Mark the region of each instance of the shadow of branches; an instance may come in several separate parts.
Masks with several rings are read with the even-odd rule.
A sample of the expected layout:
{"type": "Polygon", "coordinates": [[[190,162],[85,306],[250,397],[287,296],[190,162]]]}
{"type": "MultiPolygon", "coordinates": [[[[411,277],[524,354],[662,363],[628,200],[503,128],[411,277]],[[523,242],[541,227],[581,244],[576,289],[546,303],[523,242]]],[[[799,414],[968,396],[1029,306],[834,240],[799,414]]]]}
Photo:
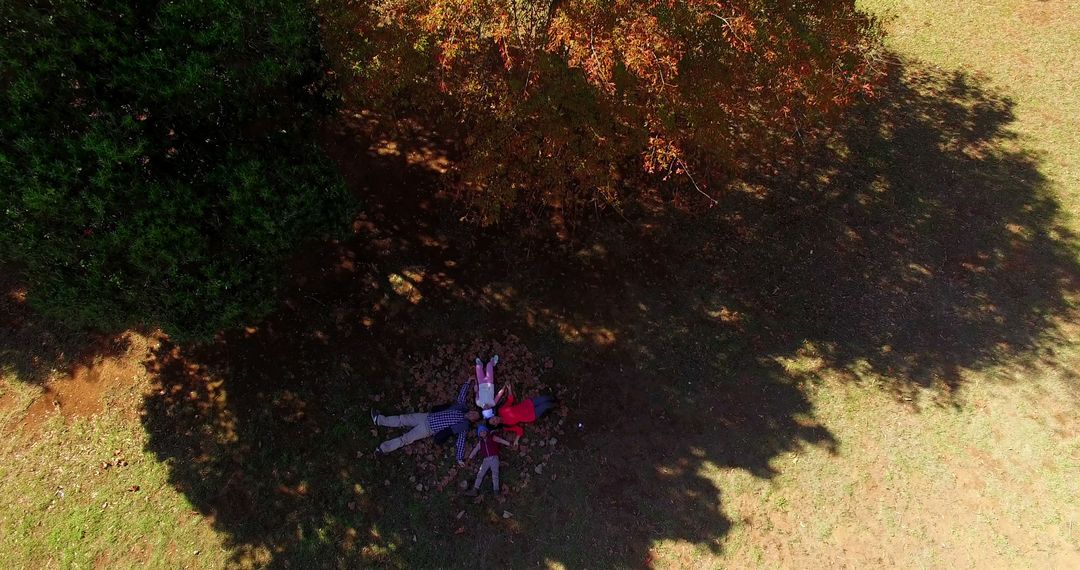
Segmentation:
{"type": "Polygon", "coordinates": [[[69,373],[80,366],[88,366],[97,358],[120,355],[127,350],[129,343],[125,335],[88,332],[70,327],[63,323],[43,316],[29,306],[26,297],[26,286],[19,277],[19,269],[9,265],[0,265],[0,373],[9,373],[21,381],[42,385],[55,375],[69,373]]]}
{"type": "Polygon", "coordinates": [[[472,230],[457,225],[453,207],[414,189],[433,185],[431,171],[413,158],[431,156],[433,143],[415,138],[395,142],[392,152],[371,152],[371,139],[351,113],[331,128],[326,144],[368,206],[354,224],[355,238],[326,245],[298,260],[291,292],[273,317],[200,346],[161,345],[148,362],[159,386],[146,400],[150,449],[170,466],[172,483],[229,538],[238,565],[317,567],[380,563],[397,566],[534,566],[556,561],[572,567],[645,566],[657,540],[679,540],[721,552],[730,525],[709,468],[741,469],[763,479],[776,476],[775,458],[811,445],[842,454],[844,445],[814,418],[805,383],[827,373],[867,381],[901,396],[932,387],[948,402],[972,371],[1038,348],[1055,336],[1054,318],[1069,310],[1079,283],[1073,236],[1058,223],[1058,207],[1034,158],[1010,130],[1013,103],[965,75],[901,65],[888,92],[799,158],[762,165],[759,173],[728,193],[716,214],[690,217],[672,210],[639,220],[600,223],[574,246],[511,238],[500,229],[472,230]],[[506,503],[512,519],[499,517],[502,507],[466,505],[446,494],[423,503],[411,495],[408,468],[400,456],[375,462],[369,453],[377,441],[365,415],[378,394],[387,409],[406,390],[408,359],[450,340],[488,335],[508,329],[554,360],[553,379],[577,387],[568,404],[574,426],[550,479],[506,503]],[[794,370],[785,363],[801,358],[812,364],[794,370]]]}
{"type": "MultiPolygon", "coordinates": [[[[754,230],[729,233],[725,245],[700,257],[702,263],[733,265],[729,288],[738,294],[715,296],[714,301],[751,316],[770,353],[784,356],[802,348],[826,360],[828,368],[888,377],[883,385],[901,395],[918,387],[936,387],[946,395],[962,385],[964,370],[977,370],[1062,339],[1053,320],[1072,306],[1079,285],[1075,235],[1060,223],[1060,208],[1038,168],[1038,161],[1007,126],[1014,120],[1012,100],[985,89],[966,74],[930,71],[916,67],[902,70],[884,102],[864,109],[806,163],[784,165],[783,172],[756,182],[738,200],[754,200],[760,191],[769,195],[755,211],[754,230]]],[[[733,209],[735,218],[747,210],[742,203],[733,209]]]]}

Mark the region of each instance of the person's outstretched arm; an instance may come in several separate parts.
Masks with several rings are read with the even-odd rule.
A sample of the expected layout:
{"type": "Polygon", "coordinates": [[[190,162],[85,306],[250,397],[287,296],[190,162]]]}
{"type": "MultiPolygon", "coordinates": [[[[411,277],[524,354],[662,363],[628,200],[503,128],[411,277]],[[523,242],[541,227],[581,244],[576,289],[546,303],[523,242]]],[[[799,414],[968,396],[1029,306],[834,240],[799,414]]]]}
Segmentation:
{"type": "Polygon", "coordinates": [[[463,405],[467,403],[467,395],[469,387],[472,383],[471,381],[463,384],[461,388],[457,397],[456,402],[463,405]]]}
{"type": "Polygon", "coordinates": [[[459,435],[458,433],[455,448],[456,446],[456,458],[459,463],[464,464],[464,453],[466,442],[466,434],[463,430],[459,435]]]}
{"type": "Polygon", "coordinates": [[[502,399],[509,389],[510,384],[506,384],[503,388],[499,390],[495,396],[494,401],[497,405],[502,399]]]}
{"type": "Polygon", "coordinates": [[[495,436],[493,440],[503,445],[509,446],[512,444],[511,443],[501,438],[502,437],[495,436]]]}
{"type": "Polygon", "coordinates": [[[471,460],[476,456],[481,447],[479,443],[473,448],[473,449],[469,455],[467,459],[471,460]]]}

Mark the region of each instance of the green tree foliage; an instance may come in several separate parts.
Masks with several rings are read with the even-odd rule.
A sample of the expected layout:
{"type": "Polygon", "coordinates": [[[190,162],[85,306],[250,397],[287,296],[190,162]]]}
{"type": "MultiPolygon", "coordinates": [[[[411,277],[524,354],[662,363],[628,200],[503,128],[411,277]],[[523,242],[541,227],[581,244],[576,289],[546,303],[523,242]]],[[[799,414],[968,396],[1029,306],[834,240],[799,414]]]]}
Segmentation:
{"type": "Polygon", "coordinates": [[[343,226],[350,206],[347,191],[329,161],[314,144],[312,126],[330,106],[324,94],[324,67],[316,20],[302,0],[175,0],[167,2],[132,0],[34,0],[1,3],[0,25],[0,260],[16,262],[28,275],[31,301],[47,313],[84,326],[114,327],[138,324],[161,326],[178,337],[201,337],[269,309],[281,260],[304,239],[343,226]]]}

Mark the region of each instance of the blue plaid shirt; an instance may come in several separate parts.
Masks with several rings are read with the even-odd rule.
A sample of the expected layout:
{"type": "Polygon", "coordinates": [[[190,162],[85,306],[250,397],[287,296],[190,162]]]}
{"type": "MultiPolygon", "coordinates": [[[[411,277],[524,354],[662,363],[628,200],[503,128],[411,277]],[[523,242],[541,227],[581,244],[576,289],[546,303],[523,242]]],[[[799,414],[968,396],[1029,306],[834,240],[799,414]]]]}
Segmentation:
{"type": "Polygon", "coordinates": [[[427,419],[429,427],[433,433],[450,428],[458,435],[455,446],[457,461],[463,461],[466,439],[469,423],[464,414],[468,409],[466,397],[470,383],[466,383],[461,388],[454,405],[447,409],[429,414],[427,419]]]}

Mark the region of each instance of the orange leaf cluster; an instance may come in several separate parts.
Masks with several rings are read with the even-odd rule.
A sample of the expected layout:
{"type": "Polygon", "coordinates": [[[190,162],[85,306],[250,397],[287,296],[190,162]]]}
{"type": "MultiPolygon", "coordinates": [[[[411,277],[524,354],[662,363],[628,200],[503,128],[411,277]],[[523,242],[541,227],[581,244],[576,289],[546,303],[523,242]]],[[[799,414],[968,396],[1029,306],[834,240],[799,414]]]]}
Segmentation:
{"type": "Polygon", "coordinates": [[[873,63],[881,44],[877,22],[856,9],[853,0],[776,3],[759,0],[374,0],[348,10],[323,9],[329,38],[337,38],[340,69],[353,69],[348,91],[359,103],[396,116],[411,113],[439,124],[455,140],[464,141],[448,183],[480,222],[494,222],[519,205],[563,219],[592,207],[618,208],[630,196],[677,190],[681,186],[719,187],[749,161],[783,150],[862,97],[872,96],[882,74],[873,63]],[[354,35],[332,32],[345,27],[354,35]]]}

